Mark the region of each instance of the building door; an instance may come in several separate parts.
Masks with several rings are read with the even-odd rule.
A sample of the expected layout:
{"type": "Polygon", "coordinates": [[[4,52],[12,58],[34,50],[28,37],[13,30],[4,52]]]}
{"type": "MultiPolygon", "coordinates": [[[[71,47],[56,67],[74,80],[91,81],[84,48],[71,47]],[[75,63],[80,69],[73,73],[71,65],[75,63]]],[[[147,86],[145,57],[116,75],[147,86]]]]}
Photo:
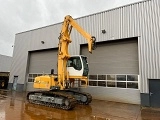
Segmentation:
{"type": "MultiPolygon", "coordinates": [[[[125,80],[122,82],[118,82],[121,81],[116,79],[116,75],[137,75],[139,74],[138,43],[138,38],[134,37],[136,38],[130,38],[118,40],[109,41],[97,42],[97,48],[91,55],[88,51],[88,46],[86,45],[81,45],[80,47],[81,49],[80,54],[86,56],[87,56],[89,67],[89,74],[93,76],[94,76],[94,78],[89,79],[89,87],[82,90],[85,92],[89,92],[94,97],[97,99],[105,100],[109,100],[113,101],[130,103],[135,104],[140,104],[140,92],[138,88],[134,89],[129,87],[129,85],[133,85],[136,83],[132,83],[131,79],[127,76],[127,80],[123,79],[125,80]],[[113,82],[110,81],[110,77],[107,78],[107,76],[112,76],[113,78],[113,82]],[[124,81],[128,81],[125,84],[124,81]],[[92,86],[98,86],[93,88],[92,86]],[[123,88],[127,88],[128,89],[123,89],[123,88]],[[104,76],[104,78],[101,77],[104,76]]],[[[138,85],[137,83],[136,86],[138,85]]]]}
{"type": "Polygon", "coordinates": [[[150,102],[150,106],[153,107],[160,107],[160,79],[149,79],[149,88],[150,102]]]}
{"type": "Polygon", "coordinates": [[[37,51],[31,51],[30,54],[29,63],[28,70],[28,74],[29,74],[27,82],[26,91],[34,91],[35,89],[33,88],[33,84],[34,78],[43,74],[49,74],[51,73],[51,69],[54,69],[56,74],[57,72],[57,55],[58,49],[56,48],[52,49],[49,49],[37,51]]]}
{"type": "Polygon", "coordinates": [[[17,88],[17,84],[18,76],[14,76],[13,85],[12,90],[16,90],[17,88]]]}

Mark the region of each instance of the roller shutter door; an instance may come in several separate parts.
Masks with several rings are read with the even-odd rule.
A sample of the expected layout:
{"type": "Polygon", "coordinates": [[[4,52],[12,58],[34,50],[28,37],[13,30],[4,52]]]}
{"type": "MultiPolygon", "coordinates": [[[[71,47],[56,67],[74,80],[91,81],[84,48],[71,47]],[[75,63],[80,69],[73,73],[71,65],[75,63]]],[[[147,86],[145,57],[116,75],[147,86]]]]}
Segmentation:
{"type": "Polygon", "coordinates": [[[28,76],[26,90],[28,91],[37,90],[33,88],[33,82],[35,77],[44,74],[42,73],[46,74],[50,74],[51,73],[51,69],[54,69],[55,73],[57,73],[57,51],[59,50],[55,49],[48,49],[50,50],[46,50],[36,51],[30,52],[29,62],[28,71],[29,69],[28,76]]]}
{"type": "MultiPolygon", "coordinates": [[[[102,42],[97,43],[97,49],[93,51],[91,55],[88,51],[87,45],[81,45],[81,48],[80,53],[88,57],[89,69],[89,74],[92,75],[96,76],[97,74],[97,81],[96,79],[92,81],[93,83],[94,81],[95,85],[90,85],[90,86],[86,88],[82,88],[81,90],[85,92],[89,92],[95,99],[106,100],[120,102],[135,104],[140,104],[140,91],[137,86],[137,88],[129,88],[130,83],[131,81],[128,82],[127,77],[130,75],[135,75],[138,77],[139,72],[138,51],[138,38],[127,38],[129,39],[121,40],[117,40],[102,42]],[[117,75],[121,75],[126,77],[126,81],[118,81],[117,75]],[[115,76],[114,80],[112,81],[108,80],[108,74],[115,76]],[[113,84],[115,85],[110,87],[108,83],[115,83],[113,84]],[[103,79],[101,75],[107,76],[103,79]],[[99,86],[99,83],[103,83],[101,84],[99,86]]],[[[137,85],[138,87],[138,81],[136,81],[137,83],[132,83],[137,85]]]]}
{"type": "Polygon", "coordinates": [[[138,66],[138,44],[136,39],[134,40],[122,40],[110,42],[106,42],[98,43],[97,45],[97,49],[92,52],[94,53],[90,54],[88,51],[87,45],[81,46],[81,54],[87,56],[88,58],[89,65],[90,69],[90,74],[105,74],[103,73],[110,74],[137,74],[139,73],[138,66]]]}
{"type": "Polygon", "coordinates": [[[57,70],[57,48],[56,50],[54,49],[52,50],[47,50],[32,52],[30,53],[29,68],[29,73],[50,73],[51,69],[55,69],[56,72],[57,70]]]}

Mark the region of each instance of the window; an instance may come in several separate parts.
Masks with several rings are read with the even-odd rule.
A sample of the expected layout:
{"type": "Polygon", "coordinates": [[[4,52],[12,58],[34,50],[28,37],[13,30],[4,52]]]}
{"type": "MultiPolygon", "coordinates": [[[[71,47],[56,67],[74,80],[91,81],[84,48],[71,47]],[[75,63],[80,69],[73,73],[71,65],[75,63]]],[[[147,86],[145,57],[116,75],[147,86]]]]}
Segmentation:
{"type": "Polygon", "coordinates": [[[115,75],[107,75],[107,80],[115,80],[115,75]]]}
{"type": "Polygon", "coordinates": [[[115,82],[113,82],[107,81],[107,87],[116,87],[115,82]]]}
{"type": "Polygon", "coordinates": [[[86,67],[88,69],[87,57],[82,57],[82,61],[85,69],[86,67]]]}
{"type": "Polygon", "coordinates": [[[32,77],[32,74],[27,75],[30,77],[32,77]]]}
{"type": "Polygon", "coordinates": [[[127,75],[127,81],[138,81],[138,76],[136,75],[127,75]]]}
{"type": "Polygon", "coordinates": [[[106,87],[106,81],[98,81],[98,86],[106,87]]]}
{"type": "Polygon", "coordinates": [[[126,88],[126,82],[117,82],[117,87],[124,88],[126,88]]]}
{"type": "Polygon", "coordinates": [[[92,81],[93,80],[97,80],[97,75],[89,75],[89,79],[92,81]]]}
{"type": "Polygon", "coordinates": [[[80,57],[71,57],[67,62],[67,67],[72,67],[77,70],[81,70],[82,68],[81,60],[80,57]]]}
{"type": "Polygon", "coordinates": [[[127,88],[133,88],[138,89],[138,83],[127,82],[129,83],[127,83],[127,88]]]}
{"type": "Polygon", "coordinates": [[[33,79],[29,78],[28,77],[28,82],[33,82],[33,79]]]}
{"type": "Polygon", "coordinates": [[[36,76],[37,78],[37,74],[31,74],[33,75],[33,79],[35,79],[36,76]]]}
{"type": "Polygon", "coordinates": [[[138,89],[138,75],[129,75],[125,74],[127,75],[123,74],[124,75],[118,74],[120,75],[112,74],[103,75],[99,74],[101,75],[89,75],[89,86],[95,86],[106,87],[110,87],[125,88],[138,89]]]}
{"type": "Polygon", "coordinates": [[[117,75],[117,81],[126,81],[126,75],[117,75]]]}
{"type": "Polygon", "coordinates": [[[89,81],[89,86],[97,86],[97,81],[89,81]]]}
{"type": "Polygon", "coordinates": [[[71,59],[70,58],[67,62],[67,67],[73,67],[73,64],[71,59]]]}
{"type": "Polygon", "coordinates": [[[98,75],[98,80],[106,80],[106,75],[98,75]]]}
{"type": "Polygon", "coordinates": [[[33,74],[29,74],[28,77],[28,82],[33,82],[34,81],[33,78],[33,74]]]}

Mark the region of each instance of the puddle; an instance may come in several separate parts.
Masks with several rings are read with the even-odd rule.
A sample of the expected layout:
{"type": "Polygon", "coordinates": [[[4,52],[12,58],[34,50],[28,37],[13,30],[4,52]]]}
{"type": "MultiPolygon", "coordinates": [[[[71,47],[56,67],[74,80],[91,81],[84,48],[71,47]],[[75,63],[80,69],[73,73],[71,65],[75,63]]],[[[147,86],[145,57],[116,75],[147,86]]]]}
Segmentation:
{"type": "Polygon", "coordinates": [[[26,101],[26,93],[14,92],[4,92],[0,91],[0,120],[145,120],[149,120],[153,118],[153,120],[159,120],[160,116],[160,111],[151,110],[147,109],[141,109],[140,105],[135,105],[122,103],[110,102],[98,100],[93,100],[90,105],[79,105],[77,104],[75,108],[72,110],[68,111],[59,109],[51,108],[43,106],[31,104],[26,101]]]}

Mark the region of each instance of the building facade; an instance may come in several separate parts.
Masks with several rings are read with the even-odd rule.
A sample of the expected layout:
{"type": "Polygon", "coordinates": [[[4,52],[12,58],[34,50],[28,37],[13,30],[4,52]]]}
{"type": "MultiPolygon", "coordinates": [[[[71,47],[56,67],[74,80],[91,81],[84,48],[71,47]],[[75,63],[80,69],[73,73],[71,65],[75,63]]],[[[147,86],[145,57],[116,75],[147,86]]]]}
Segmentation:
{"type": "MultiPolygon", "coordinates": [[[[87,42],[74,28],[71,35],[72,42],[69,47],[69,51],[71,55],[82,54],[87,56],[88,58],[90,70],[89,75],[89,86],[80,90],[86,91],[92,94],[93,98],[98,99],[122,102],[136,104],[141,104],[144,106],[156,106],[160,103],[154,99],[160,98],[151,94],[152,92],[156,93],[153,86],[160,84],[160,48],[160,38],[159,34],[160,30],[160,0],[146,0],[144,1],[135,3],[90,15],[75,19],[80,26],[90,34],[95,36],[97,40],[97,49],[91,54],[88,53],[87,48],[87,42]],[[157,105],[154,105],[155,101],[157,105]]],[[[15,45],[13,55],[13,59],[9,83],[9,88],[13,88],[19,90],[29,91],[33,90],[33,81],[35,77],[44,73],[48,75],[53,67],[56,72],[57,58],[58,37],[61,30],[62,23],[58,23],[52,25],[16,34],[15,41],[15,45]]]]}
{"type": "Polygon", "coordinates": [[[8,85],[10,70],[12,61],[12,57],[3,55],[0,55],[0,89],[7,89],[8,85]]]}

